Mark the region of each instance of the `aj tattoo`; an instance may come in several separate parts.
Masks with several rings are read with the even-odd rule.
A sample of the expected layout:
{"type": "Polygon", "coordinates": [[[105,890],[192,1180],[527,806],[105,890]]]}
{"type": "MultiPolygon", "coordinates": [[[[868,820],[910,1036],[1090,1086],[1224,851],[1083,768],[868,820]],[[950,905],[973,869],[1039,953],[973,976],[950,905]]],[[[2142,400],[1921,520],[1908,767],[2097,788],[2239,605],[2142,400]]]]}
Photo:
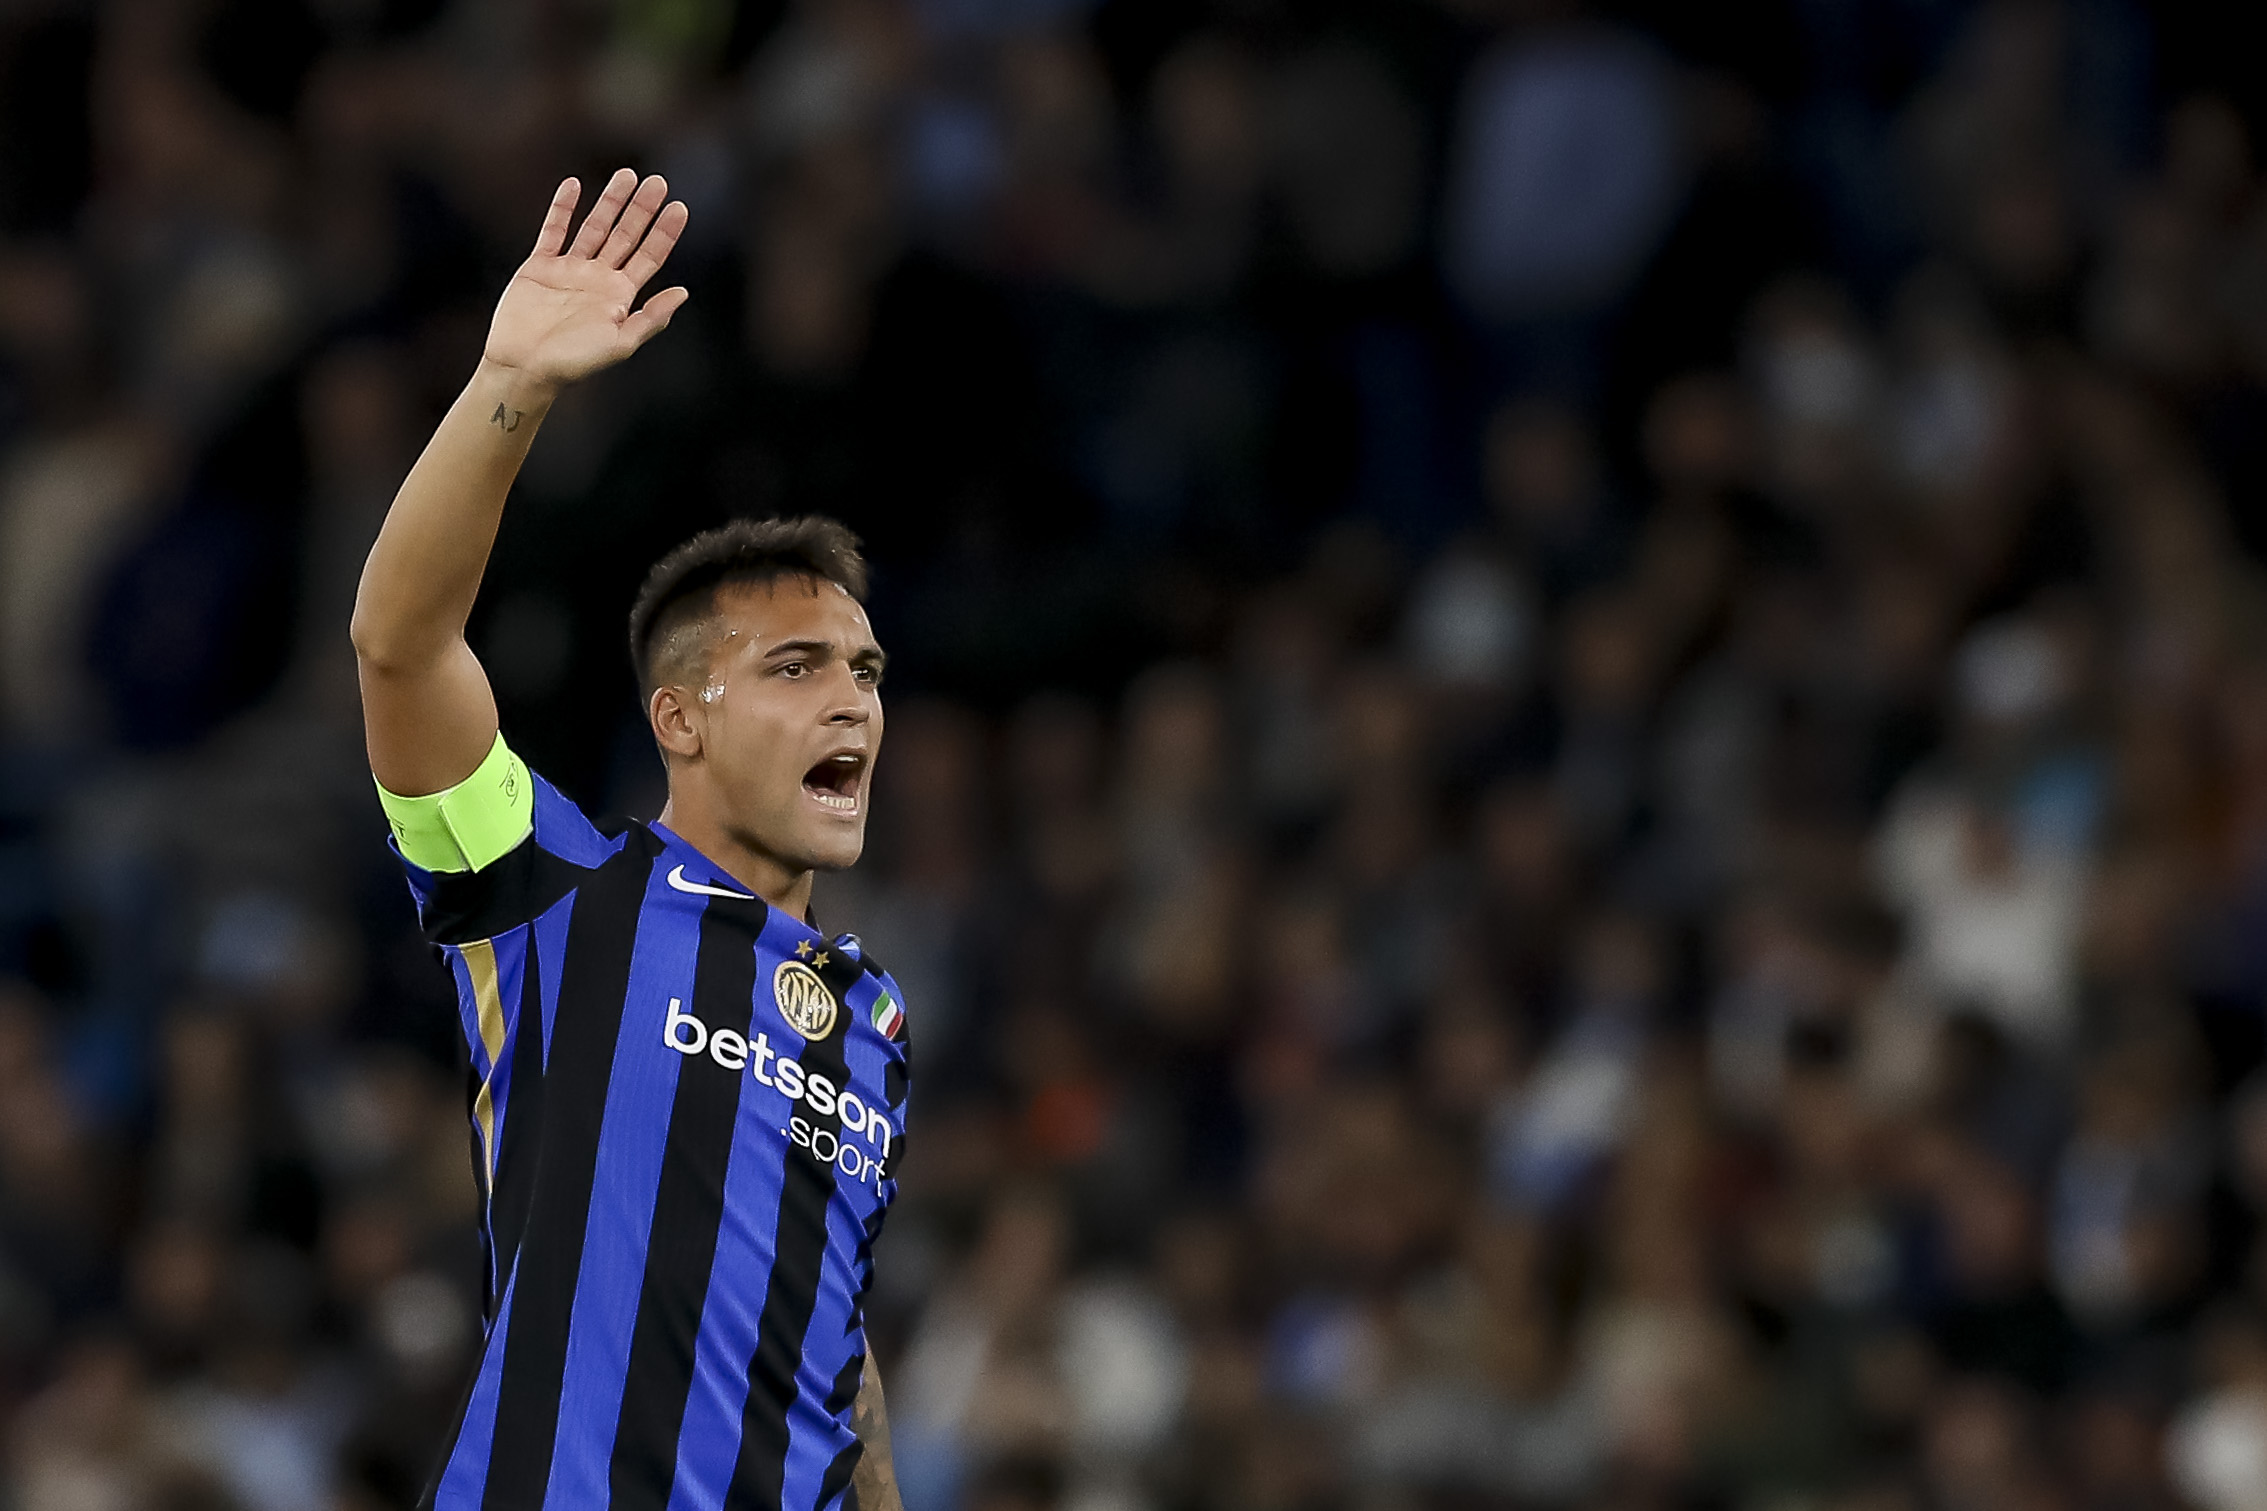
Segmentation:
{"type": "Polygon", "coordinates": [[[506,433],[514,432],[524,417],[524,412],[508,408],[499,401],[491,417],[491,423],[506,433]]]}

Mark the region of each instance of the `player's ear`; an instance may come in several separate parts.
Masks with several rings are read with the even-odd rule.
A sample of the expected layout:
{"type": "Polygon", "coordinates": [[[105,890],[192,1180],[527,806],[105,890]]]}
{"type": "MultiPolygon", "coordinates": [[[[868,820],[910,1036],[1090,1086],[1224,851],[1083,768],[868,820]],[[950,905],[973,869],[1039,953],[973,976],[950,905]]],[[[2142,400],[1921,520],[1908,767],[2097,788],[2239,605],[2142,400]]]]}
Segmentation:
{"type": "Polygon", "coordinates": [[[701,753],[703,742],[703,723],[695,704],[681,687],[665,685],[655,689],[649,698],[649,721],[657,742],[666,756],[693,758],[701,753]]]}

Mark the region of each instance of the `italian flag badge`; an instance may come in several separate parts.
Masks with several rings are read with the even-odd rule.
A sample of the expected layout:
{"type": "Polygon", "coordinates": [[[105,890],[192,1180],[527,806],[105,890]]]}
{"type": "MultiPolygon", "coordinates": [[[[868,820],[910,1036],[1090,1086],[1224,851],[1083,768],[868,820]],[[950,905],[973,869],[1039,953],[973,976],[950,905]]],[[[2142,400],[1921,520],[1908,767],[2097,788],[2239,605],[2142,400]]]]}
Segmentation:
{"type": "Polygon", "coordinates": [[[874,1027],[884,1038],[895,1040],[899,1035],[905,1019],[902,1010],[888,991],[883,989],[875,998],[871,1012],[871,1020],[874,1027]]]}

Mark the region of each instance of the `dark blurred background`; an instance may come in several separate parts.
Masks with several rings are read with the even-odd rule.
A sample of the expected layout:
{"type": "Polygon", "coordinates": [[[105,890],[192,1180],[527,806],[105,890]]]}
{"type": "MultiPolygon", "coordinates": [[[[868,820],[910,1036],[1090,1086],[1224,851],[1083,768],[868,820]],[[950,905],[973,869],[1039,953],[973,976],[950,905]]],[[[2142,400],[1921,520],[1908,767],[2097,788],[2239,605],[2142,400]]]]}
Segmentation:
{"type": "Polygon", "coordinates": [[[695,295],[666,337],[558,405],[509,512],[474,632],[517,747],[589,808],[652,815],[661,793],[619,631],[643,567],[683,535],[736,514],[835,512],[871,543],[892,713],[867,863],[822,888],[822,922],[858,929],[907,986],[921,1069],[904,1182],[871,1306],[910,1511],[2257,1511],[2267,1504],[2267,463],[2267,62],[2242,5],[2086,0],[477,0],[8,0],[0,5],[0,1412],[7,1511],[371,1511],[410,1504],[477,1343],[473,1193],[453,1002],[415,928],[362,761],[346,621],[361,555],[564,172],[663,171],[694,214],[672,271],[695,295]]]}

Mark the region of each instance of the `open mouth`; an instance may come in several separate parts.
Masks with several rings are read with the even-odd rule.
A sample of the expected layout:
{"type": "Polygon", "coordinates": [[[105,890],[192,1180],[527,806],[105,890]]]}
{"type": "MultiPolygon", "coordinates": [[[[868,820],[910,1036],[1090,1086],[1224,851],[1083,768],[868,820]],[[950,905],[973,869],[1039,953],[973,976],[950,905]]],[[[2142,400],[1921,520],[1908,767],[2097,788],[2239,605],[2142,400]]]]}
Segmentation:
{"type": "Polygon", "coordinates": [[[866,758],[862,753],[844,752],[829,757],[812,767],[803,778],[803,789],[825,808],[838,813],[853,814],[858,812],[866,758]]]}

